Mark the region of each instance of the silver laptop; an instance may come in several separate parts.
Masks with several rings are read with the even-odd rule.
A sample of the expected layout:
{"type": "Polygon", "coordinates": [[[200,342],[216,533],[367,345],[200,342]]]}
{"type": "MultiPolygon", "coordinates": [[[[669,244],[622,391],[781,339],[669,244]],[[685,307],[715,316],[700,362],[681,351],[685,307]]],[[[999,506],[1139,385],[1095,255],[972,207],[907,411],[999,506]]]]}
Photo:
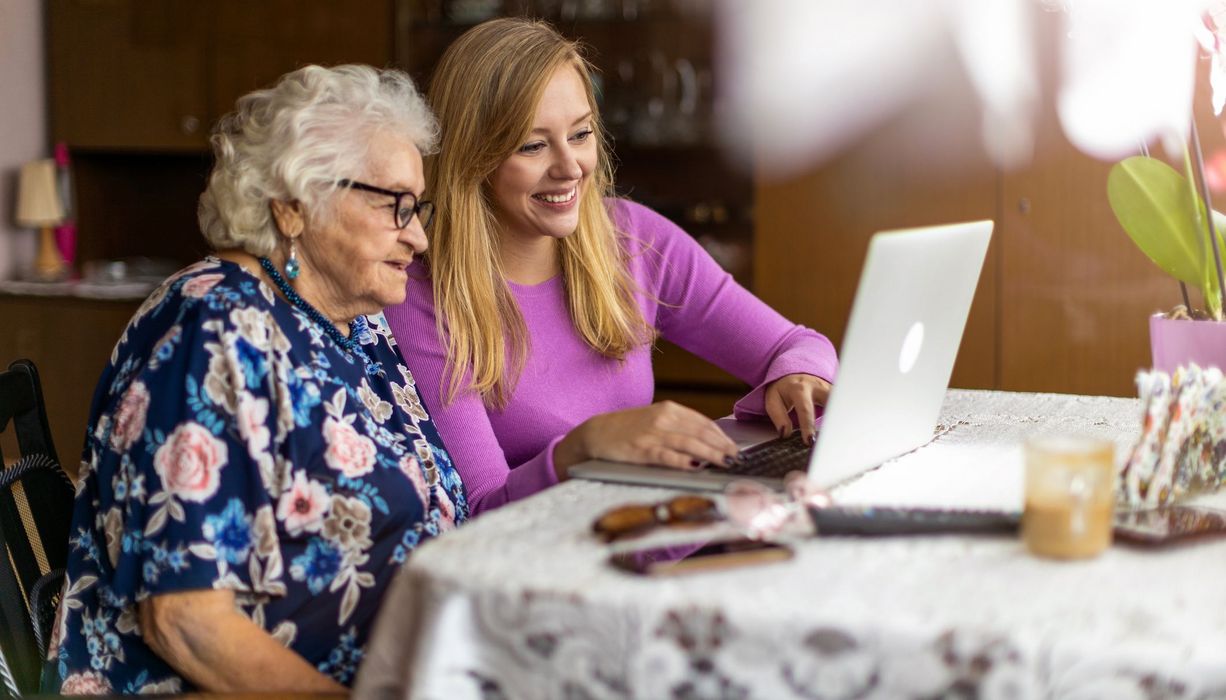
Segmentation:
{"type": "MultiPolygon", "coordinates": [[[[992,220],[974,222],[876,233],[871,239],[840,355],[840,367],[821,421],[816,444],[808,459],[809,478],[826,489],[931,441],[993,230],[992,220]]],[[[592,459],[569,468],[570,477],[691,489],[722,489],[731,479],[746,478],[717,467],[688,471],[592,459]]],[[[718,423],[742,448],[776,437],[769,423],[743,423],[723,418],[718,423]]],[[[782,486],[782,477],[751,477],[775,487],[782,486]]]]}

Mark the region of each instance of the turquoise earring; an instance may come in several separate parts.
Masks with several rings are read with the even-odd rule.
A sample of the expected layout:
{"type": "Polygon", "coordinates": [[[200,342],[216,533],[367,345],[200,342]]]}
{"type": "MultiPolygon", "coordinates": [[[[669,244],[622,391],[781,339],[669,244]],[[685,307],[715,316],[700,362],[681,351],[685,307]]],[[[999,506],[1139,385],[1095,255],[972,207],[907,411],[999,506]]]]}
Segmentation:
{"type": "Polygon", "coordinates": [[[285,265],[285,273],[287,278],[291,280],[296,279],[300,273],[300,265],[297,256],[295,243],[291,239],[289,255],[285,265]]]}

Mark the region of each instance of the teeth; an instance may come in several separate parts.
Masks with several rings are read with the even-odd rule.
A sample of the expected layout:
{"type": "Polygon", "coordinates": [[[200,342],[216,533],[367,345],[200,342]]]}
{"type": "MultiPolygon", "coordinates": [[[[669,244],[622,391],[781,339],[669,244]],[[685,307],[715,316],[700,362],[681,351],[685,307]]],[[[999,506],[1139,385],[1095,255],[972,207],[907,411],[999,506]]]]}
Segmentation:
{"type": "Polygon", "coordinates": [[[566,193],[557,195],[543,194],[537,194],[536,197],[550,203],[564,203],[572,200],[575,196],[577,190],[573,189],[566,193]]]}

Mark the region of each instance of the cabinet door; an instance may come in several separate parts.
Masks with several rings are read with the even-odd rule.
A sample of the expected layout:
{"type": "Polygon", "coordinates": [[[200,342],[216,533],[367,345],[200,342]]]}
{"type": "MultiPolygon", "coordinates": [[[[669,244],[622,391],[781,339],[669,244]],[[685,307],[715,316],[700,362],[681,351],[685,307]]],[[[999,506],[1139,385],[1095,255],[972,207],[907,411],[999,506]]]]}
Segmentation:
{"type": "Polygon", "coordinates": [[[391,0],[235,0],[218,0],[210,4],[216,12],[214,75],[211,89],[214,120],[233,109],[237,98],[252,90],[270,85],[283,74],[307,64],[334,65],[344,63],[363,63],[383,68],[391,63],[394,19],[391,0]]]}
{"type": "MultiPolygon", "coordinates": [[[[140,302],[90,300],[60,297],[36,297],[0,295],[0,315],[10,332],[0,333],[0,365],[5,367],[14,360],[24,358],[32,360],[38,368],[53,440],[64,467],[72,475],[76,475],[87,425],[91,400],[95,388],[112,350],[140,302]]],[[[6,456],[16,455],[15,446],[6,442],[4,449],[6,456]]]]}
{"type": "MultiPolygon", "coordinates": [[[[822,332],[840,348],[871,235],[881,230],[997,218],[999,175],[973,139],[964,138],[963,133],[974,133],[975,102],[968,90],[951,82],[932,93],[836,156],[805,173],[783,179],[760,176],[756,192],[756,222],[754,246],[754,285],[760,297],[787,317],[822,332]]],[[[993,388],[998,383],[998,264],[1003,232],[998,224],[983,268],[950,385],[965,388],[993,388]]]]}
{"type": "Polygon", "coordinates": [[[208,4],[194,0],[51,0],[49,7],[49,82],[53,137],[76,148],[184,151],[201,150],[207,146],[207,128],[204,39],[208,4]]]}

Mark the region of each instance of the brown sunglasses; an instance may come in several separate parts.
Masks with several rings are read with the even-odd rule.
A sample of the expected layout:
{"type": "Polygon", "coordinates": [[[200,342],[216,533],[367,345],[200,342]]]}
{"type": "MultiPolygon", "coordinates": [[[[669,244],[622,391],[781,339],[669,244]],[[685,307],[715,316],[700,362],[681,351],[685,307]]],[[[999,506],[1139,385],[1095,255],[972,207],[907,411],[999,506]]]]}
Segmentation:
{"type": "Polygon", "coordinates": [[[654,504],[630,504],[616,507],[604,513],[593,522],[593,531],[607,541],[640,534],[660,525],[703,524],[714,522],[722,517],[714,500],[702,496],[682,495],[667,501],[654,504]]]}

